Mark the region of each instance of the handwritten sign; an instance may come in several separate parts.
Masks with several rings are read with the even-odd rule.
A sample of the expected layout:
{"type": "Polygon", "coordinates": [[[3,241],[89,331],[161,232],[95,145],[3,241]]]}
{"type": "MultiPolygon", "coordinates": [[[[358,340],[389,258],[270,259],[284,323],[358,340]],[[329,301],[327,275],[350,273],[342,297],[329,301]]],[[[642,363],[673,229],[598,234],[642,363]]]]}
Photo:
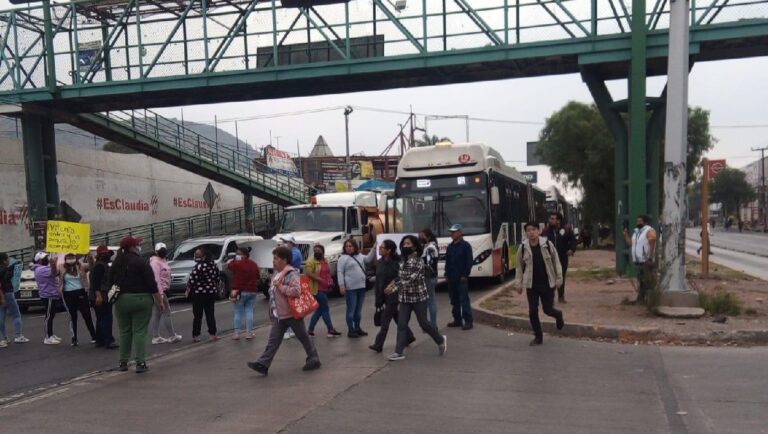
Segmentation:
{"type": "Polygon", "coordinates": [[[48,221],[46,229],[46,251],[56,253],[68,253],[85,254],[89,253],[90,247],[90,225],[60,221],[48,221]]]}

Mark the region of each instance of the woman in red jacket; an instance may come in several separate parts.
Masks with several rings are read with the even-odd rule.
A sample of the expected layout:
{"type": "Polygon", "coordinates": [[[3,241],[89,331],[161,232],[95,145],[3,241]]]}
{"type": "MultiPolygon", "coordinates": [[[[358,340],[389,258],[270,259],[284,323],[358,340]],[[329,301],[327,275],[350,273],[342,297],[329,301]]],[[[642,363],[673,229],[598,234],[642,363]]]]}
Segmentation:
{"type": "Polygon", "coordinates": [[[244,248],[237,248],[235,259],[229,262],[228,268],[233,274],[232,288],[230,298],[234,303],[234,332],[233,339],[239,340],[241,335],[241,325],[243,314],[245,314],[245,339],[249,340],[253,338],[254,309],[260,277],[259,267],[254,261],[250,259],[248,250],[244,248]]]}

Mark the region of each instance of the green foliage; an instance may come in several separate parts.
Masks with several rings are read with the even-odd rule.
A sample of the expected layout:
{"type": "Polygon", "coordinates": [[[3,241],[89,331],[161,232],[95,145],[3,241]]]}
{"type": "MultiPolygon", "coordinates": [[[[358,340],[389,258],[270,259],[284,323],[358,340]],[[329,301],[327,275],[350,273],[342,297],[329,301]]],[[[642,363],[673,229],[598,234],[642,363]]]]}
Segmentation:
{"type": "Polygon", "coordinates": [[[721,290],[716,290],[712,293],[700,292],[699,297],[700,306],[710,315],[720,315],[720,314],[733,316],[740,315],[742,306],[741,302],[735,294],[721,290]]]}
{"type": "MultiPolygon", "coordinates": [[[[539,136],[539,145],[536,152],[539,158],[550,167],[553,174],[558,181],[563,181],[571,187],[581,189],[583,195],[582,202],[585,222],[613,224],[614,203],[614,162],[615,142],[595,105],[571,101],[548,118],[539,136]]],[[[688,152],[687,169],[689,181],[694,179],[694,174],[703,154],[713,146],[716,141],[709,133],[709,111],[696,107],[689,109],[688,134],[688,152]]]]}
{"type": "Polygon", "coordinates": [[[711,183],[711,203],[723,203],[726,214],[737,211],[742,204],[748,203],[756,199],[757,195],[754,188],[746,181],[746,174],[740,170],[726,167],[711,183]]]}
{"type": "Polygon", "coordinates": [[[451,139],[447,137],[438,138],[438,136],[434,135],[430,136],[425,133],[421,139],[415,139],[415,147],[433,146],[439,142],[447,141],[451,141],[451,139]]]}

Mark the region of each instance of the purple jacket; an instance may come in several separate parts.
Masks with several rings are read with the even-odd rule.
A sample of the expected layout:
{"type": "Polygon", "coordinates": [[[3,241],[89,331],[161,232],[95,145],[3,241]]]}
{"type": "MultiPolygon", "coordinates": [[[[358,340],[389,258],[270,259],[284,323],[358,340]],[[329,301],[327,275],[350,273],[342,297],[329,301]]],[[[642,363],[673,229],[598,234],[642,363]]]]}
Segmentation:
{"type": "Polygon", "coordinates": [[[38,264],[34,264],[30,267],[34,273],[35,278],[39,292],[39,296],[42,298],[61,299],[59,288],[59,281],[56,275],[53,273],[50,265],[45,266],[38,264]]]}

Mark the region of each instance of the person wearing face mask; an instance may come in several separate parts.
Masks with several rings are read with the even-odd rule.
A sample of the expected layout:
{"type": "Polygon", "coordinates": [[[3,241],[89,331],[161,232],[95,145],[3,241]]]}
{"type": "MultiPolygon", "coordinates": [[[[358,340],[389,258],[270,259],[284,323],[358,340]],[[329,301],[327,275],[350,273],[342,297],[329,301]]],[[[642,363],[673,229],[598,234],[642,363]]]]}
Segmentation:
{"type": "Polygon", "coordinates": [[[35,277],[35,281],[38,289],[40,298],[44,301],[46,306],[45,325],[45,337],[43,341],[44,345],[56,345],[61,343],[61,339],[53,333],[53,320],[58,309],[62,306],[61,295],[59,287],[57,260],[55,256],[51,259],[50,255],[46,252],[38,251],[34,257],[34,263],[31,267],[35,277]]]}
{"type": "Polygon", "coordinates": [[[210,340],[214,341],[218,340],[215,313],[215,302],[220,278],[219,271],[210,254],[207,250],[197,249],[194,254],[196,264],[191,272],[187,283],[186,296],[192,300],[193,308],[193,342],[200,342],[200,336],[201,330],[203,313],[205,316],[210,340]]]}
{"type": "Polygon", "coordinates": [[[549,214],[548,227],[541,235],[549,240],[555,245],[561,266],[563,278],[562,284],[557,288],[558,298],[558,303],[565,304],[565,282],[569,261],[569,257],[573,255],[576,249],[576,238],[571,229],[565,225],[563,215],[555,212],[549,214]]]}
{"type": "Polygon", "coordinates": [[[89,274],[90,281],[89,288],[89,295],[96,317],[96,347],[102,347],[108,349],[113,349],[118,348],[112,333],[113,323],[112,307],[108,302],[109,281],[110,263],[113,253],[106,245],[99,245],[96,251],[96,260],[89,274]]]}
{"type": "Polygon", "coordinates": [[[70,317],[71,346],[79,346],[78,333],[78,311],[82,317],[91,336],[91,343],[96,343],[96,333],[91,314],[87,293],[89,264],[78,262],[74,254],[69,253],[65,255],[64,262],[59,271],[61,277],[60,282],[60,287],[66,307],[70,317]]]}
{"type": "Polygon", "coordinates": [[[242,247],[237,249],[235,258],[228,263],[227,267],[233,274],[232,287],[230,298],[234,303],[234,329],[233,340],[239,340],[241,336],[241,324],[244,315],[245,318],[245,339],[249,340],[253,339],[254,322],[254,309],[258,291],[258,287],[260,279],[260,272],[259,267],[254,261],[250,259],[250,252],[245,248],[242,247]]]}
{"type": "Polygon", "coordinates": [[[321,316],[326,326],[328,338],[334,338],[342,335],[334,327],[332,323],[328,301],[327,293],[331,289],[333,282],[331,275],[330,266],[324,256],[325,251],[324,246],[320,244],[316,244],[313,249],[313,256],[305,262],[305,273],[310,279],[310,290],[318,302],[319,307],[313,314],[310,320],[308,331],[309,336],[314,337],[314,329],[321,316]]]}
{"type": "Polygon", "coordinates": [[[639,215],[636,220],[636,228],[631,238],[626,227],[622,231],[624,239],[627,245],[631,247],[632,262],[634,263],[637,273],[639,291],[635,303],[644,304],[646,301],[647,290],[652,286],[655,279],[655,271],[654,262],[655,258],[656,232],[650,225],[650,217],[646,215],[639,215]]]}
{"type": "Polygon", "coordinates": [[[171,278],[171,269],[166,259],[168,251],[166,246],[163,242],[155,244],[155,254],[149,259],[149,264],[152,269],[158,288],[158,292],[163,303],[164,308],[162,312],[156,305],[153,309],[153,312],[150,327],[152,334],[152,344],[176,343],[181,341],[182,336],[175,331],[172,320],[170,306],[166,291],[170,288],[171,278]],[[161,320],[169,337],[167,338],[160,336],[160,326],[161,320]]]}

